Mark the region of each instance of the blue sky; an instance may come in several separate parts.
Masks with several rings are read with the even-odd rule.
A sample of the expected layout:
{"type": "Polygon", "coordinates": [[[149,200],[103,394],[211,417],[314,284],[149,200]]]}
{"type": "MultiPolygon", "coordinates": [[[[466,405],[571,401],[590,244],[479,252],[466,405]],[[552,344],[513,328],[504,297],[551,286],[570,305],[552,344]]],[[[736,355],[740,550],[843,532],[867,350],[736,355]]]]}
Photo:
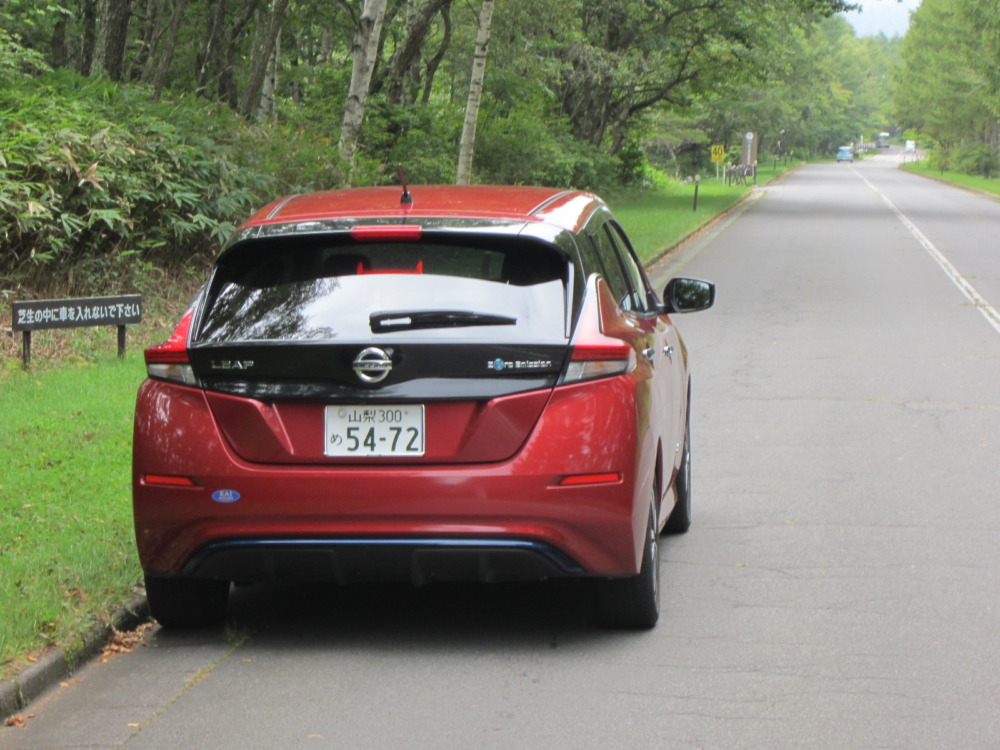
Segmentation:
{"type": "Polygon", "coordinates": [[[888,37],[897,36],[903,36],[908,28],[909,14],[920,5],[920,0],[903,0],[899,2],[895,0],[854,0],[863,7],[861,12],[850,12],[843,14],[854,28],[858,36],[876,35],[884,32],[888,37]]]}

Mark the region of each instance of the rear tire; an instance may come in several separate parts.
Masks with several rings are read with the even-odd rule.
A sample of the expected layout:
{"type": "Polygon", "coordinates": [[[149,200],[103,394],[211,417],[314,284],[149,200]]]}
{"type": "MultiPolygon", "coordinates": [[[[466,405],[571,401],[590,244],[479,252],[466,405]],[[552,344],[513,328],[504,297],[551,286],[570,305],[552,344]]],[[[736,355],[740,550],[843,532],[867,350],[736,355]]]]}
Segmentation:
{"type": "Polygon", "coordinates": [[[600,579],[594,581],[594,607],[597,624],[605,628],[628,629],[651,629],[656,625],[659,615],[659,555],[655,505],[651,508],[640,570],[636,576],[622,578],[600,579]]]}
{"type": "Polygon", "coordinates": [[[145,586],[151,615],[165,628],[189,628],[206,626],[218,623],[225,619],[227,610],[230,582],[217,580],[175,577],[161,577],[145,575],[145,586]]]}

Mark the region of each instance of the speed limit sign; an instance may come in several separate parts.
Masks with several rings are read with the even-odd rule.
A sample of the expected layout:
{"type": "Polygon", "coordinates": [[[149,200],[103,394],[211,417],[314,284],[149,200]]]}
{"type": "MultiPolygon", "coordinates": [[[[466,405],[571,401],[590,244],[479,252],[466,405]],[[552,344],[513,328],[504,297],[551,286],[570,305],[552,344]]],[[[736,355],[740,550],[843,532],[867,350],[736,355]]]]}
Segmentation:
{"type": "Polygon", "coordinates": [[[712,162],[720,162],[724,161],[725,155],[725,149],[723,145],[711,145],[711,158],[712,162]]]}

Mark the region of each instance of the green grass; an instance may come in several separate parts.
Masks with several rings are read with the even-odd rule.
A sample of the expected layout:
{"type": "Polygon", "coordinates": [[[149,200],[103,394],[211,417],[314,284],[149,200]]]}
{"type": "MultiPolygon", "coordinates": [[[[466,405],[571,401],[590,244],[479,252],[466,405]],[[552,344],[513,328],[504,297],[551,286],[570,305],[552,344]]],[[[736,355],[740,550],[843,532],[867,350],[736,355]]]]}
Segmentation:
{"type": "Polygon", "coordinates": [[[40,373],[5,371],[0,381],[0,420],[6,436],[0,444],[0,608],[0,676],[6,676],[23,665],[31,653],[51,645],[71,645],[94,624],[129,599],[140,576],[131,521],[130,472],[132,415],[136,389],[146,374],[138,351],[119,362],[113,353],[97,365],[50,368],[40,373]]]}
{"type": "Polygon", "coordinates": [[[952,172],[943,172],[930,166],[927,161],[907,162],[902,168],[916,173],[935,178],[959,185],[990,193],[996,195],[1000,195],[1000,179],[975,176],[952,172]]]}

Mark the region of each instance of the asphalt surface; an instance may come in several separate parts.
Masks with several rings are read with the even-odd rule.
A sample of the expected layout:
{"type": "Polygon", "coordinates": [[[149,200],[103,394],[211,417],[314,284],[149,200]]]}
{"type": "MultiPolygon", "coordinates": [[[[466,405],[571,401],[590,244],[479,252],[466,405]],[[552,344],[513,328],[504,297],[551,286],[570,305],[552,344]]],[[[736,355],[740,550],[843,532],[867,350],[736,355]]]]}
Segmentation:
{"type": "Polygon", "coordinates": [[[615,633],[595,629],[581,585],[570,585],[238,589],[227,628],[179,634],[152,629],[135,651],[87,666],[27,706],[25,726],[0,729],[0,748],[352,748],[356,747],[573,748],[996,748],[1000,734],[1000,461],[1000,247],[1000,203],[897,171],[895,152],[857,163],[810,165],[758,193],[737,215],[714,226],[654,270],[658,285],[677,273],[715,280],[720,290],[715,309],[678,319],[693,361],[694,524],[689,534],[663,539],[663,618],[651,633],[615,633]]]}

